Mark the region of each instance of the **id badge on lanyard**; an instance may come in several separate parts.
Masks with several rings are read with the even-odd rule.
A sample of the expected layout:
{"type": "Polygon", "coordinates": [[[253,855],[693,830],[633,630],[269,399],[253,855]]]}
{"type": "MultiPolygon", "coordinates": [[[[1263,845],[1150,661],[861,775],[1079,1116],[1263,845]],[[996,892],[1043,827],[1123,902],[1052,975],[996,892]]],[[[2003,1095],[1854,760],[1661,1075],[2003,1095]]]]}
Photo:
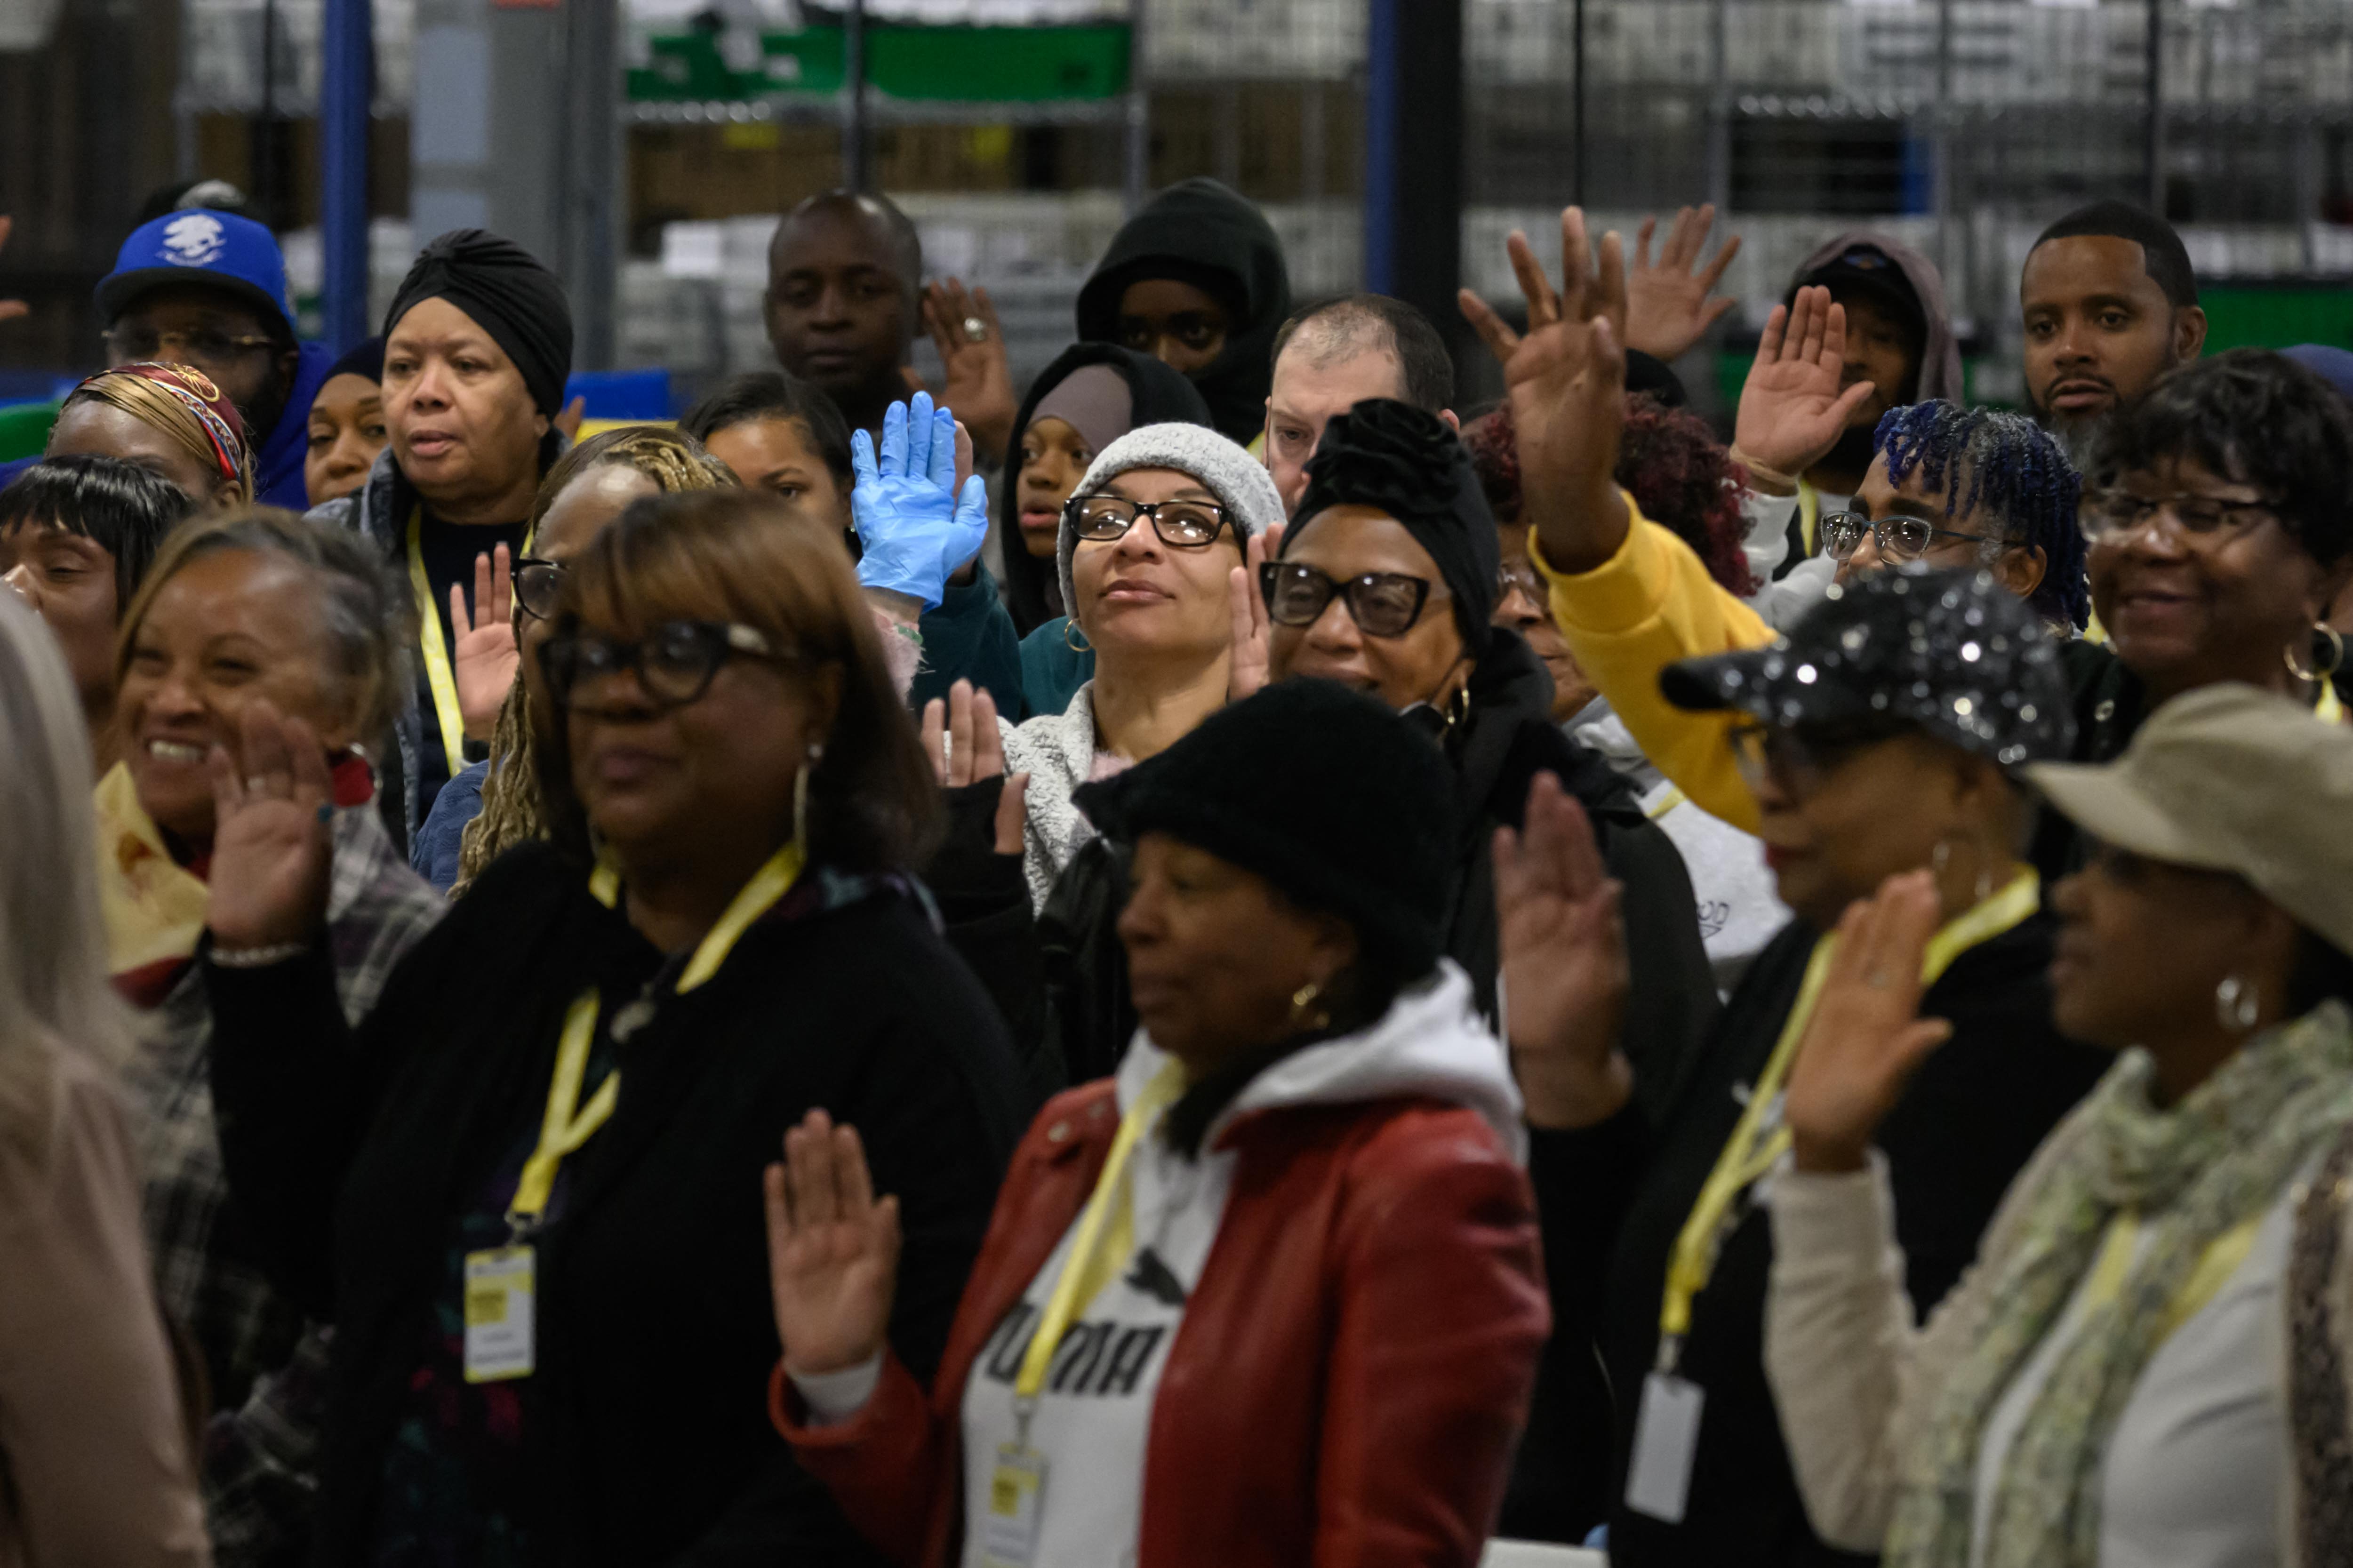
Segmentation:
{"type": "Polygon", "coordinates": [[[1655,1371],[1646,1377],[1634,1435],[1624,1501],[1630,1510],[1672,1524],[1679,1524],[1684,1517],[1704,1397],[1701,1387],[1669,1372],[1655,1371]]]}
{"type": "Polygon", "coordinates": [[[528,1377],[534,1369],[534,1252],[533,1247],[522,1245],[470,1252],[464,1258],[464,1377],[470,1384],[528,1377]]]}
{"type": "MultiPolygon", "coordinates": [[[[1047,1459],[1028,1445],[1025,1435],[1014,1439],[998,1445],[989,1484],[987,1510],[980,1521],[982,1559],[985,1568],[1029,1568],[1036,1557],[1043,1492],[1047,1477],[1047,1459]]],[[[1018,1424],[1026,1434],[1028,1422],[1018,1424]]]]}

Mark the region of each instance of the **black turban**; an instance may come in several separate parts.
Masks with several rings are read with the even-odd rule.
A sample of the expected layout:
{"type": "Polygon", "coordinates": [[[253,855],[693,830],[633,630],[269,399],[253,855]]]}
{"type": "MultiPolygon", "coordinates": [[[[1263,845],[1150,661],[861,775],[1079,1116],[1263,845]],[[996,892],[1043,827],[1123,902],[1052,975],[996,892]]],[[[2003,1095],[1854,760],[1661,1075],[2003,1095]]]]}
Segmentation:
{"type": "Polygon", "coordinates": [[[443,233],[421,252],[399,287],[385,318],[385,334],[389,337],[401,318],[422,300],[445,298],[487,331],[516,365],[539,413],[553,419],[561,408],[573,352],[573,325],[564,288],[557,277],[521,246],[487,231],[469,228],[443,233]]]}
{"type": "Polygon", "coordinates": [[[1489,643],[1501,559],[1496,524],[1467,451],[1452,428],[1436,416],[1399,401],[1377,397],[1357,403],[1349,412],[1332,416],[1306,469],[1308,483],[1283,543],[1285,552],[1318,513],[1334,506],[1357,505],[1374,508],[1398,520],[1432,558],[1451,597],[1466,650],[1475,654],[1489,643]]]}

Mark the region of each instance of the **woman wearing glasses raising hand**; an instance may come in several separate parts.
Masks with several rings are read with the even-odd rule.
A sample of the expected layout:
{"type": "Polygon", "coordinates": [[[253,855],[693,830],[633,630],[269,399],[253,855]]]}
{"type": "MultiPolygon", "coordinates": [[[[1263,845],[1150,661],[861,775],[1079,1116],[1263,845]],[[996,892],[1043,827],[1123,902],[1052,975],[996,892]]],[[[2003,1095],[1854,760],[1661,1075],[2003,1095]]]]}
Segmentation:
{"type": "Polygon", "coordinates": [[[776,1357],[755,1187],[777,1133],[818,1107],[859,1127],[877,1177],[900,1195],[906,1240],[886,1337],[912,1368],[936,1362],[1018,1127],[1013,1059],[993,1007],[942,942],[907,873],[931,834],[936,795],[836,530],[763,497],[731,491],[645,500],[570,557],[540,663],[546,677],[551,838],[505,854],[416,948],[355,1028],[337,1010],[319,921],[330,879],[322,758],[308,727],[249,704],[239,768],[213,767],[217,816],[205,963],[216,1028],[214,1069],[232,1189],[290,1290],[334,1330],[313,1548],[320,1561],[624,1563],[855,1558],[846,1521],[763,1419],[757,1393],[776,1357]]]}
{"type": "Polygon", "coordinates": [[[1310,466],[1297,517],[1263,565],[1249,643],[1263,649],[1267,678],[1324,678],[1377,697],[1438,744],[1453,768],[1465,828],[1454,850],[1458,886],[1448,922],[1448,952],[1469,973],[1482,1014],[1494,1019],[1499,956],[1488,845],[1499,824],[1517,825],[1534,776],[1549,772],[1588,810],[1612,872],[1626,887],[1625,915],[1636,934],[1628,1037],[1651,1083],[1671,1083],[1681,1058],[1713,1016],[1715,999],[1687,874],[1671,839],[1643,815],[1636,796],[1599,753],[1568,737],[1551,721],[1551,679],[1518,634],[1491,626],[1501,563],[1498,531],[1468,454],[1451,430],[1435,416],[1396,400],[1369,399],[1331,420],[1310,466]]]}
{"type": "MultiPolygon", "coordinates": [[[[1071,609],[1070,638],[1095,649],[1095,672],[1062,712],[998,728],[989,699],[959,691],[949,703],[931,703],[924,730],[944,784],[962,786],[997,770],[992,731],[1001,735],[1004,771],[1028,779],[1025,867],[1033,903],[1042,909],[1058,878],[1095,832],[1069,799],[1075,787],[1159,753],[1226,703],[1233,679],[1231,579],[1250,541],[1281,525],[1282,502],[1264,468],[1242,447],[1203,426],[1162,424],[1139,427],[1114,440],[1097,456],[1064,508],[1057,554],[1063,604],[1071,609]]],[[[1127,1036],[1124,1029],[1106,1047],[1115,1055],[1096,1066],[1106,1071],[1127,1036]]]]}
{"type": "MultiPolygon", "coordinates": [[[[2314,373],[2270,351],[2237,350],[2178,368],[2109,419],[2091,445],[2080,514],[2090,600],[2108,633],[2108,646],[2073,640],[2063,651],[2077,731],[2072,760],[2101,762],[2118,756],[2147,712],[2179,693],[2227,679],[2307,698],[2334,718],[2337,707],[2319,687],[2342,657],[2340,642],[2319,628],[2331,601],[2353,575],[2353,411],[2314,373]]],[[[1658,672],[1678,658],[1763,646],[1774,634],[1752,610],[1717,587],[1690,551],[1635,510],[1611,478],[1623,399],[1624,265],[1616,236],[1590,246],[1580,211],[1564,212],[1565,286],[1556,294],[1519,237],[1513,243],[1534,326],[1517,336],[1472,298],[1463,306],[1503,363],[1520,438],[1524,490],[1556,621],[1576,656],[1654,762],[1703,808],[1745,828],[1757,818],[1719,721],[1678,713],[1657,695],[1658,672]]],[[[1776,313],[1741,409],[1742,450],[1788,453],[1832,438],[1862,386],[1841,387],[1842,314],[1803,290],[1790,318],[1776,313]],[[1750,405],[1767,379],[1776,396],[1750,405]]],[[[1931,527],[1985,539],[1930,541],[1923,554],[1936,563],[1936,548],[1997,552],[1996,574],[2019,591],[2024,576],[2008,553],[2067,468],[2048,438],[2032,471],[1964,451],[1920,479],[1931,527]]],[[[2080,837],[2065,821],[2045,813],[2031,858],[2047,878],[2080,863],[2080,837]]],[[[1918,416],[1901,410],[1883,421],[1878,442],[1890,468],[1918,416]]],[[[2046,546],[2041,578],[2073,592],[2061,551],[2046,546]]]]}

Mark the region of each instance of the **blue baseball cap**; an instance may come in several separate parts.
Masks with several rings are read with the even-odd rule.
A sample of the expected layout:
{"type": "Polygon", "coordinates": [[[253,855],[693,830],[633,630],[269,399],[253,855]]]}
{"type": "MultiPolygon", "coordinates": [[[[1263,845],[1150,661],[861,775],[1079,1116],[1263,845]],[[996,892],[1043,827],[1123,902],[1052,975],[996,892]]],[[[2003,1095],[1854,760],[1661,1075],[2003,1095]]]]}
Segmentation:
{"type": "Polygon", "coordinates": [[[98,283],[94,299],[101,321],[111,323],[143,292],[171,283],[200,283],[239,296],[269,318],[283,323],[290,340],[297,332],[283,256],[270,229],[252,219],[212,209],[195,208],[167,213],[136,228],[121,247],[115,269],[98,283]]]}

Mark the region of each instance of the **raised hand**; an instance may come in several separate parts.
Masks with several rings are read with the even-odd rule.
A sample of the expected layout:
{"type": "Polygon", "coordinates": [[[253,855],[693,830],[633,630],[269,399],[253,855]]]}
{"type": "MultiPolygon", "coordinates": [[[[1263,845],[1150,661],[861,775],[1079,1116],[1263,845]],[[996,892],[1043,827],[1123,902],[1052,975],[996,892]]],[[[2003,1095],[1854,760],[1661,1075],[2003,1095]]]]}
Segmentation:
{"type": "Polygon", "coordinates": [[[1952,1034],[1949,1023],[1918,1017],[1925,951],[1941,918],[1933,873],[1921,870],[1890,877],[1873,898],[1856,900],[1840,920],[1835,954],[1787,1086],[1783,1114],[1800,1171],[1841,1172],[1862,1169],[1875,1130],[1893,1109],[1918,1064],[1952,1034]]]}
{"type": "Polygon", "coordinates": [[[784,1134],[782,1162],[765,1167],[764,1182],[773,1307],[788,1371],[812,1376],[859,1365],[881,1352],[892,1307],[901,1238],[896,1196],[874,1197],[868,1166],[855,1129],[833,1126],[823,1109],[812,1109],[801,1124],[784,1134]]]}
{"type": "Polygon", "coordinates": [[[1264,688],[1270,678],[1270,620],[1261,582],[1262,564],[1278,557],[1284,526],[1278,522],[1247,542],[1244,563],[1229,573],[1231,648],[1229,658],[1229,701],[1239,701],[1264,688]]]}
{"type": "Polygon", "coordinates": [[[1846,318],[1825,287],[1800,288],[1791,308],[1776,307],[1768,320],[1743,390],[1736,415],[1733,457],[1752,468],[1752,478],[1770,482],[1773,476],[1754,473],[1759,464],[1785,477],[1799,476],[1831,451],[1855,409],[1873,394],[1868,381],[1842,388],[1846,318]]]}
{"type": "Polygon", "coordinates": [[[1522,831],[1499,827],[1493,850],[1502,958],[1501,979],[1509,1048],[1533,1126],[1581,1128],[1607,1120],[1630,1099],[1634,1080],[1619,1039],[1630,975],[1620,910],[1621,885],[1609,877],[1588,818],[1553,774],[1539,773],[1531,788],[1522,831]]]}
{"type": "Polygon", "coordinates": [[[922,313],[946,372],[939,399],[968,426],[980,449],[995,460],[1004,458],[1018,407],[1009,373],[1003,331],[986,289],[967,289],[961,279],[952,278],[931,284],[923,294],[922,313]],[[976,342],[966,329],[967,321],[981,322],[982,335],[976,342]]]}
{"type": "Polygon", "coordinates": [[[859,581],[866,589],[902,595],[928,610],[940,605],[948,578],[978,553],[988,529],[986,482],[974,474],[958,482],[958,424],[948,408],[934,408],[928,394],[917,392],[908,404],[893,404],[886,413],[880,457],[865,430],[852,434],[852,512],[863,550],[858,567],[859,581]]]}
{"type": "MultiPolygon", "coordinates": [[[[0,298],[0,322],[29,315],[29,307],[24,300],[0,298]]],[[[0,215],[0,248],[5,248],[13,226],[13,218],[0,215]]]]}
{"type": "MultiPolygon", "coordinates": [[[[926,703],[919,729],[923,749],[943,788],[965,787],[1005,773],[1006,759],[997,712],[991,694],[963,679],[953,683],[946,701],[934,698],[926,703]]],[[[1024,771],[1004,779],[994,826],[994,847],[997,854],[1020,854],[1025,851],[1026,791],[1031,775],[1024,771]]]]}
{"type": "Polygon", "coordinates": [[[283,718],[267,699],[256,699],[242,709],[237,754],[216,742],[206,762],[215,801],[215,831],[208,882],[207,923],[218,949],[235,952],[310,942],[324,923],[332,864],[332,784],[323,749],[312,729],[300,719],[283,718]]]}
{"type": "Polygon", "coordinates": [[[1627,281],[1626,346],[1672,361],[1691,350],[1712,325],[1738,303],[1735,298],[1710,296],[1742,245],[1739,235],[1730,235],[1714,259],[1704,268],[1696,268],[1717,214],[1713,205],[1680,209],[1655,266],[1651,261],[1651,246],[1658,220],[1646,216],[1638,231],[1636,249],[1627,281]]]}
{"type": "Polygon", "coordinates": [[[520,654],[512,623],[512,567],[509,548],[501,542],[491,553],[477,554],[472,614],[469,614],[462,586],[452,584],[449,593],[450,618],[454,637],[450,658],[467,738],[488,740],[520,668],[520,654]]]}
{"type": "Polygon", "coordinates": [[[1477,295],[1463,289],[1457,300],[1464,315],[1502,364],[1515,427],[1525,516],[1535,525],[1546,556],[1559,571],[1589,571],[1613,555],[1624,539],[1630,515],[1613,477],[1623,421],[1627,291],[1621,242],[1615,233],[1604,237],[1596,259],[1580,208],[1569,207],[1563,211],[1563,288],[1555,293],[1523,234],[1510,236],[1508,250],[1528,309],[1529,331],[1517,335],[1477,295]]]}
{"type": "Polygon", "coordinates": [[[967,679],[953,682],[946,700],[935,697],[926,703],[920,728],[923,744],[942,788],[962,787],[1004,773],[1006,760],[995,702],[987,689],[976,689],[967,679]]]}

